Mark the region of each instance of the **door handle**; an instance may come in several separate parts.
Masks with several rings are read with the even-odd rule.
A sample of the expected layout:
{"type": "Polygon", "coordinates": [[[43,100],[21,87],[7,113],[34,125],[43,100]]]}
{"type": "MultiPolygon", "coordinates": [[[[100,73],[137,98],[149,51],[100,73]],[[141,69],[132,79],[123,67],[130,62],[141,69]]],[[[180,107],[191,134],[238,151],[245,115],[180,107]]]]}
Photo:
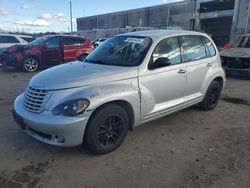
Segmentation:
{"type": "Polygon", "coordinates": [[[214,63],[209,63],[208,62],[207,67],[211,67],[213,64],[214,63]]]}
{"type": "Polygon", "coordinates": [[[179,69],[177,73],[179,74],[183,74],[187,72],[186,71],[185,69],[181,69],[180,70],[179,69]]]}

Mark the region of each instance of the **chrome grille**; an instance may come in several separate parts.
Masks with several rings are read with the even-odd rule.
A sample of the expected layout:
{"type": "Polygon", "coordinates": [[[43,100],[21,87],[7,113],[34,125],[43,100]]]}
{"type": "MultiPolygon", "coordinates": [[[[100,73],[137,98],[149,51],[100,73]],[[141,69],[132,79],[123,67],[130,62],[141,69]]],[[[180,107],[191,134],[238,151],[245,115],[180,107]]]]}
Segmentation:
{"type": "Polygon", "coordinates": [[[34,112],[35,112],[39,113],[43,111],[48,100],[52,93],[51,91],[40,89],[33,88],[29,86],[28,86],[25,92],[24,103],[24,108],[29,111],[34,112]]]}

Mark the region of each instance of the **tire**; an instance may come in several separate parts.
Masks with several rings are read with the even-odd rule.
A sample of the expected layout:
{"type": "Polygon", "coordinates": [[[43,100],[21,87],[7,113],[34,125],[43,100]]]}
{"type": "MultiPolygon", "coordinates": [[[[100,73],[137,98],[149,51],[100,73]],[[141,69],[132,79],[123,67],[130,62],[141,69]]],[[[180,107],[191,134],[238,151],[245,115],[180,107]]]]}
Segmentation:
{"type": "Polygon", "coordinates": [[[93,114],[93,118],[90,119],[90,121],[87,126],[84,137],[84,141],[86,145],[89,149],[92,152],[96,154],[105,154],[113,151],[119,147],[124,140],[127,134],[129,125],[129,118],[127,112],[121,107],[117,105],[113,104],[110,104],[105,106],[93,114]]]}
{"type": "Polygon", "coordinates": [[[87,54],[85,54],[81,55],[78,59],[80,61],[84,61],[87,56],[87,54]]]}
{"type": "Polygon", "coordinates": [[[37,71],[38,67],[39,67],[39,63],[37,59],[33,57],[27,57],[24,62],[23,65],[23,70],[27,72],[33,72],[37,71]]]}
{"type": "Polygon", "coordinates": [[[217,81],[212,81],[208,88],[208,89],[205,96],[203,100],[199,105],[201,109],[208,111],[212,110],[217,106],[220,96],[222,88],[222,85],[217,81]]]}

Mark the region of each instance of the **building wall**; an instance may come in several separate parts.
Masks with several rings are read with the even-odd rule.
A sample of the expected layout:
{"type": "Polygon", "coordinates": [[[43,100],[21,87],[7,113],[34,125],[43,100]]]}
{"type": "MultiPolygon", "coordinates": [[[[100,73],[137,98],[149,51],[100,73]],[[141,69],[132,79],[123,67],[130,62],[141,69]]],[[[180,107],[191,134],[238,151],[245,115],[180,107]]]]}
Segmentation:
{"type": "MultiPolygon", "coordinates": [[[[215,2],[215,0],[185,0],[187,1],[175,3],[156,6],[124,11],[100,15],[78,18],[77,21],[77,27],[78,33],[80,33],[91,39],[102,37],[106,37],[125,32],[126,31],[131,31],[130,27],[152,27],[157,28],[178,27],[184,29],[189,29],[202,30],[208,32],[222,26],[223,29],[218,29],[214,33],[220,37],[224,34],[227,39],[221,42],[229,41],[229,37],[231,44],[237,40],[238,36],[244,34],[245,32],[250,33],[250,12],[248,15],[249,7],[249,0],[235,0],[235,6],[233,12],[233,16],[225,17],[226,21],[221,22],[222,18],[218,17],[214,17],[209,26],[202,27],[201,21],[203,24],[207,21],[200,19],[200,15],[199,11],[200,7],[200,3],[208,2],[215,2]]],[[[215,15],[220,12],[213,11],[215,15]]]]}
{"type": "Polygon", "coordinates": [[[194,8],[194,0],[188,0],[188,1],[176,3],[157,6],[149,7],[138,9],[107,14],[100,15],[80,18],[77,19],[77,30],[80,31],[85,30],[100,29],[123,28],[127,26],[138,27],[154,27],[163,28],[169,26],[177,26],[181,27],[185,29],[190,29],[190,20],[193,16],[194,8]]]}

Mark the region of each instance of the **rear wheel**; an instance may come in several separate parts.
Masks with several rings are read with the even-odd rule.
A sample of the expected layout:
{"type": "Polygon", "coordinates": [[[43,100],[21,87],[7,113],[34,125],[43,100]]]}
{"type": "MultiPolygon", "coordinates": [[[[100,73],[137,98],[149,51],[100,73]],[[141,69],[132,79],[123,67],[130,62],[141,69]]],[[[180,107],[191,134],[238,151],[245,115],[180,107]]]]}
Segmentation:
{"type": "Polygon", "coordinates": [[[222,85],[217,81],[212,81],[209,87],[203,100],[199,105],[203,110],[213,110],[217,105],[219,100],[222,87],[222,85]]]}
{"type": "Polygon", "coordinates": [[[91,152],[98,154],[103,154],[111,152],[118,148],[121,144],[125,138],[127,134],[129,125],[129,119],[128,115],[125,110],[121,107],[117,105],[113,104],[110,104],[99,110],[95,113],[93,117],[88,124],[84,137],[84,139],[85,143],[91,152]]]}
{"type": "Polygon", "coordinates": [[[23,70],[27,72],[34,72],[38,69],[39,63],[37,59],[33,57],[27,57],[24,62],[23,66],[23,70]]]}

